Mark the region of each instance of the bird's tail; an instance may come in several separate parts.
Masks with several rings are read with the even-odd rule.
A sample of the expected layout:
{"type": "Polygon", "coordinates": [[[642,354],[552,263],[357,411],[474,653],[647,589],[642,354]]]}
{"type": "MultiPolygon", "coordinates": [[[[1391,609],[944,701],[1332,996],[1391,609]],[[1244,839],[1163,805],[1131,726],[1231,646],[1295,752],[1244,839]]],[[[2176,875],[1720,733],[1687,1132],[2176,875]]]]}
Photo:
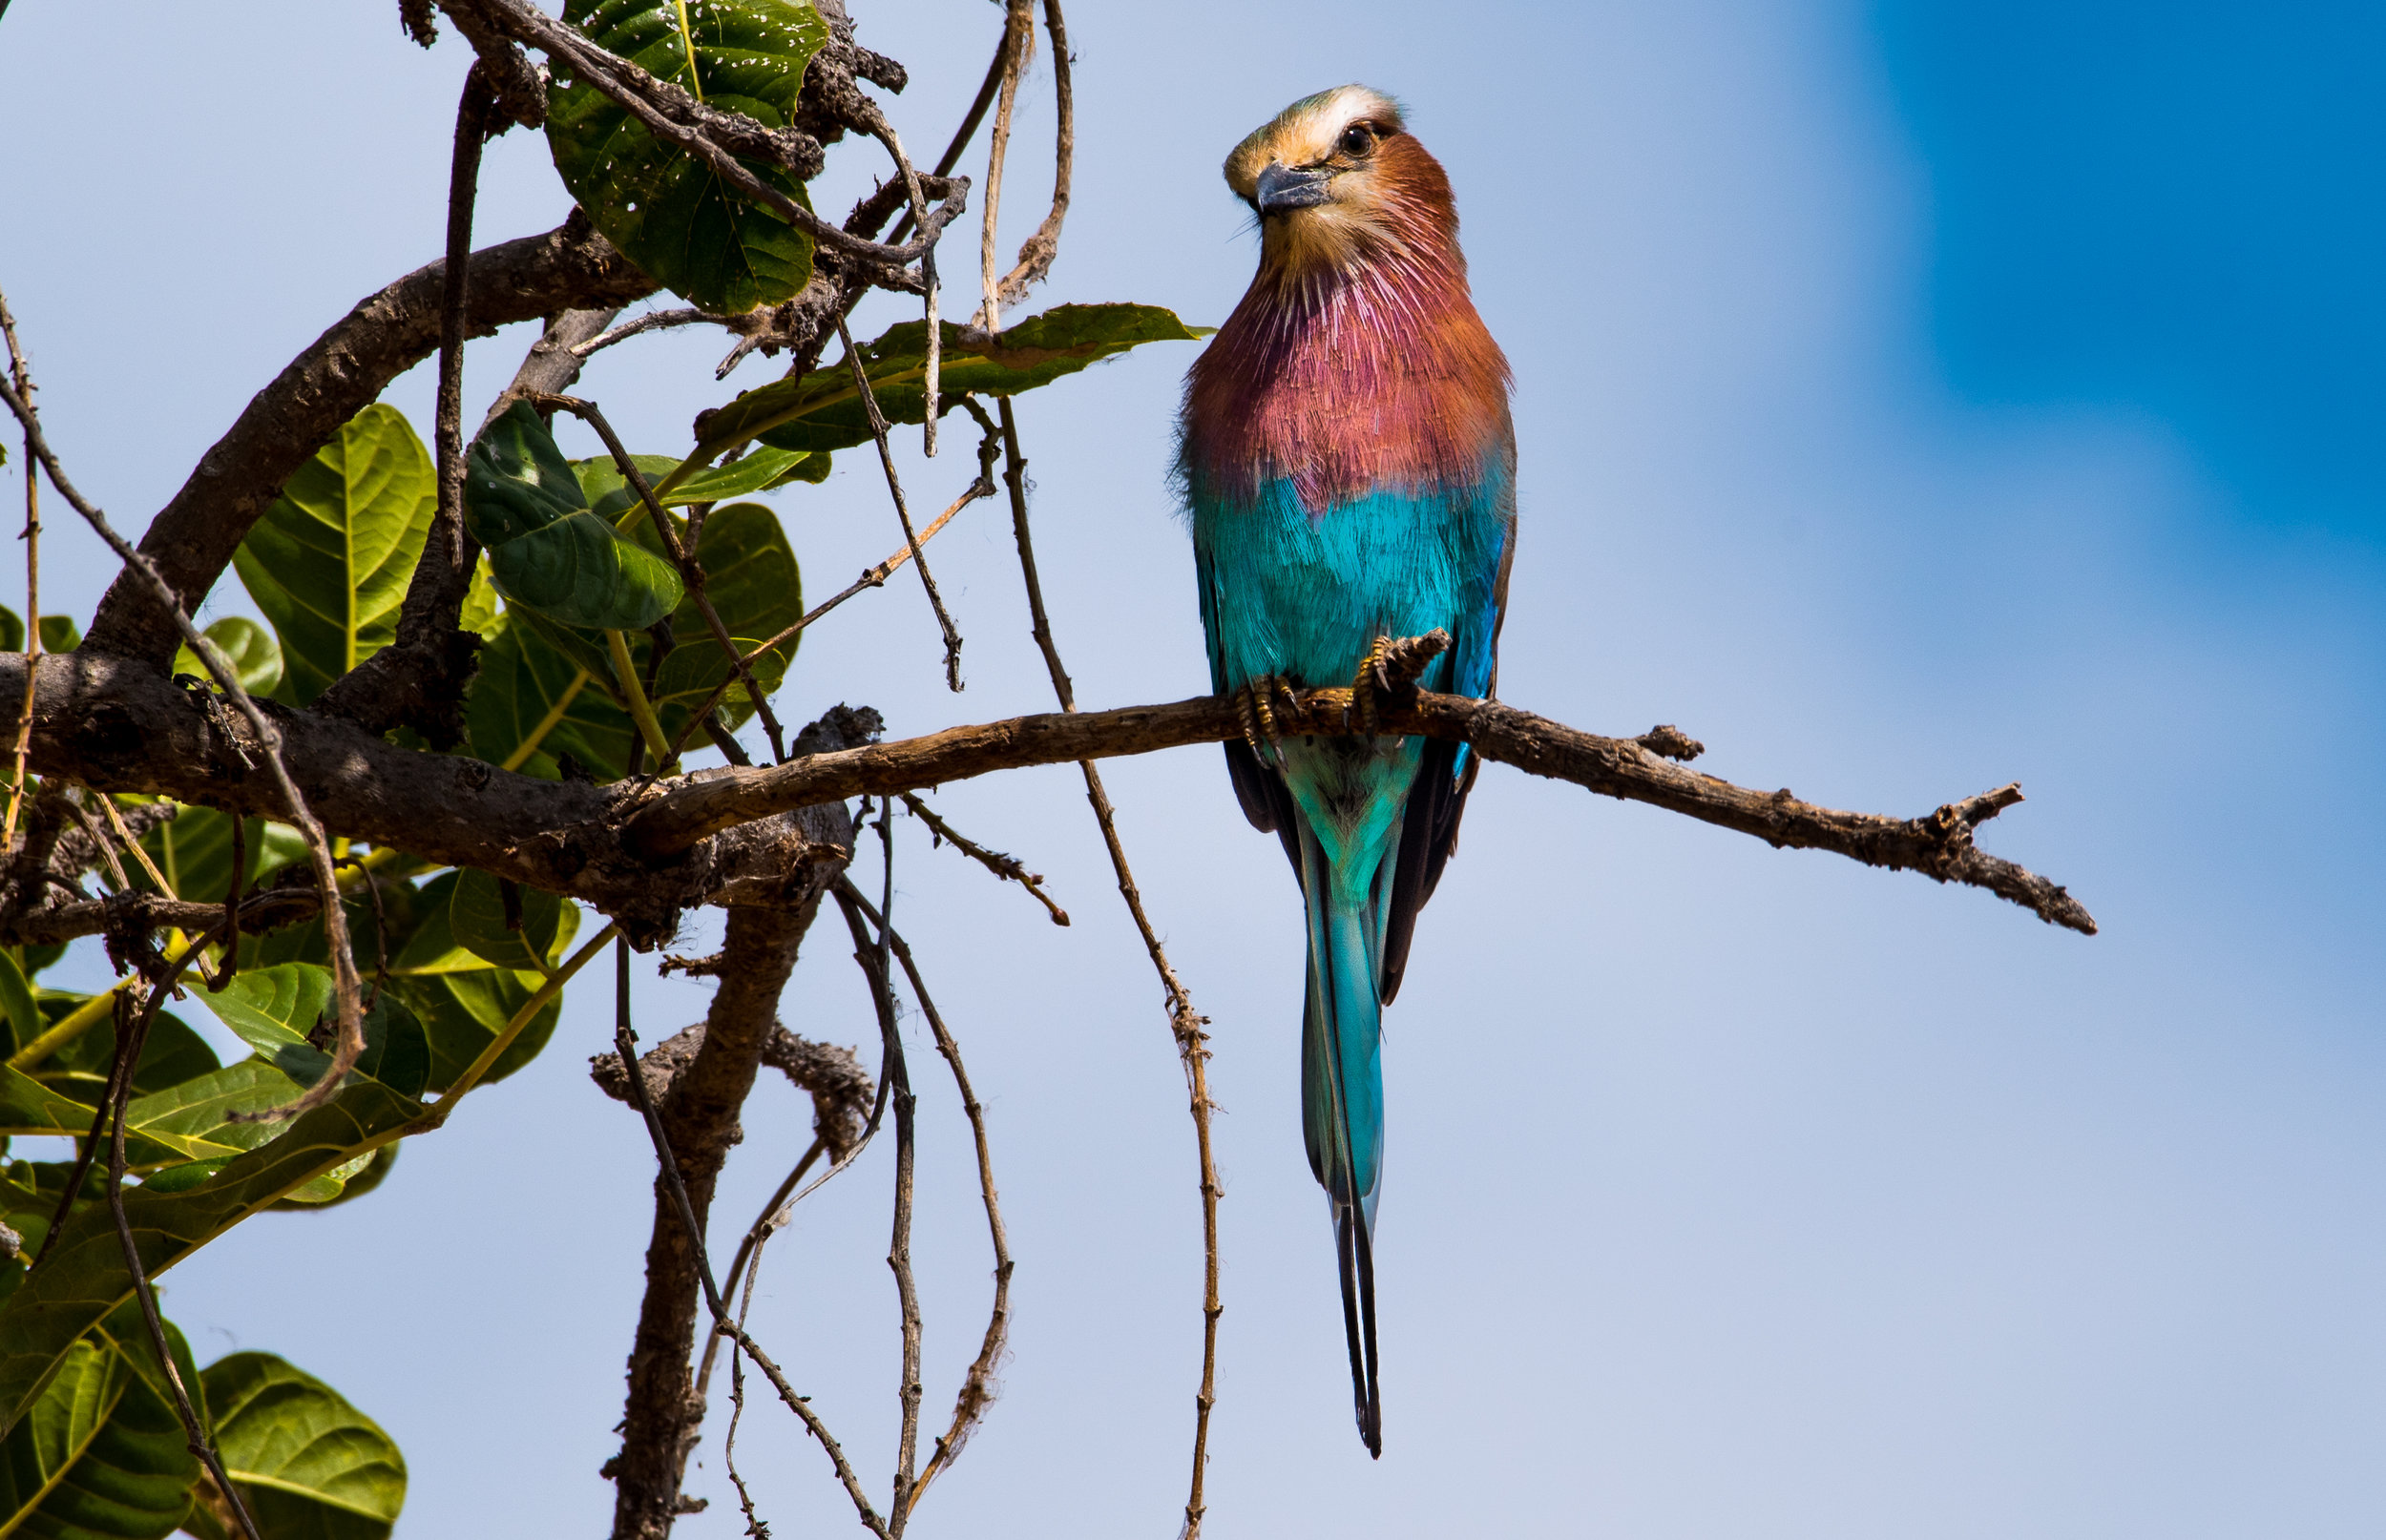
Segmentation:
{"type": "Polygon", "coordinates": [[[1308,934],[1308,994],[1304,1021],[1303,1073],[1305,1134],[1312,1172],[1329,1195],[1335,1229],[1342,1296],[1359,1431],[1371,1455],[1381,1457],[1381,1435],[1371,1233],[1381,1175],[1383,1131],[1377,954],[1381,946],[1380,899],[1372,884],[1356,905],[1338,893],[1314,835],[1303,828],[1308,934]]]}

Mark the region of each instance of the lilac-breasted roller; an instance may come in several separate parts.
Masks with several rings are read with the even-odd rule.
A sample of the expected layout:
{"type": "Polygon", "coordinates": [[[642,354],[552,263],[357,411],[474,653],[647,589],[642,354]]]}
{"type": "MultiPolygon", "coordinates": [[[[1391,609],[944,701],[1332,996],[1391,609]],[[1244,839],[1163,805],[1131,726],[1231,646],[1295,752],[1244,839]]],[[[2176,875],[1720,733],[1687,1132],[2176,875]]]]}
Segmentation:
{"type": "Polygon", "coordinates": [[[1241,143],[1224,163],[1224,177],[1259,218],[1263,254],[1250,289],[1190,372],[1183,400],[1178,473],[1190,520],[1213,688],[1244,701],[1249,741],[1225,746],[1232,784],[1252,825],[1279,835],[1306,899],[1308,968],[1302,1047],[1304,1123],[1309,1164],[1331,1202],[1359,1430],[1371,1455],[1382,1452],[1371,1243],[1383,1158],[1380,1008],[1396,994],[1415,923],[1452,851],[1477,763],[1461,744],[1362,736],[1275,741],[1268,704],[1286,685],[1313,688],[1352,681],[1379,640],[1446,630],[1455,642],[1420,679],[1426,688],[1479,697],[1490,694],[1516,527],[1509,367],[1471,301],[1449,181],[1386,95],[1351,85],[1299,100],[1241,143]]]}

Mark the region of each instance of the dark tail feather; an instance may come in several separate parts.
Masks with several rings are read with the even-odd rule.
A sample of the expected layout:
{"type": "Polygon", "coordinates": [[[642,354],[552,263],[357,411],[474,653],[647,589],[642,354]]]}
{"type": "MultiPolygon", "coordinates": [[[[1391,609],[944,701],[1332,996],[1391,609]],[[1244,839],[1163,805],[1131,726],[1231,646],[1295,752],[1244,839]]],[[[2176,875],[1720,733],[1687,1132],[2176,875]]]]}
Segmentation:
{"type": "Polygon", "coordinates": [[[1368,1227],[1352,1204],[1335,1203],[1342,1298],[1352,1377],[1358,1430],[1372,1458],[1380,1458],[1382,1450],[1380,1400],[1371,1242],[1368,1227]]]}

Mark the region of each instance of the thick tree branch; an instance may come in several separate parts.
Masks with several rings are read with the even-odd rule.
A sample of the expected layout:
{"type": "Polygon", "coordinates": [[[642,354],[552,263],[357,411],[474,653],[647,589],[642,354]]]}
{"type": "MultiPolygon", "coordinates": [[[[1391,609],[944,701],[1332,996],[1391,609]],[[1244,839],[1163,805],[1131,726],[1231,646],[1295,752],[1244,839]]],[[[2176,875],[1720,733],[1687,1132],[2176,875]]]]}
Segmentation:
{"type": "MultiPolygon", "coordinates": [[[[239,545],[296,470],[395,378],[432,353],[439,344],[446,275],[444,259],[417,270],[365,300],[303,352],[257,395],[154,521],[139,545],[188,611],[214,586],[239,545]]],[[[576,306],[620,305],[652,293],[656,286],[575,212],[560,228],[477,251],[471,261],[469,336],[488,336],[504,324],[553,315],[576,306]]],[[[179,639],[176,627],[138,579],[120,573],[99,606],[85,645],[94,650],[165,662],[179,639]]]]}
{"type": "MultiPolygon", "coordinates": [[[[539,780],[460,757],[432,757],[399,748],[345,724],[293,712],[278,718],[285,762],[328,828],[440,862],[477,865],[506,879],[580,898],[623,920],[642,944],[662,933],[680,908],[699,904],[785,905],[806,863],[847,854],[810,843],[784,817],[797,807],[864,794],[893,794],[1009,769],[1147,753],[1241,737],[1232,700],[1199,697],[1170,704],[1023,717],[853,749],[801,754],[783,766],[710,769],[644,789],[539,780]]],[[[1729,783],[1665,759],[1680,735],[1661,738],[1661,747],[1582,732],[1501,703],[1423,693],[1378,706],[1379,730],[1467,740],[1486,759],[1791,846],[1831,851],[1864,863],[1981,887],[2071,929],[2095,933],[2089,913],[2060,885],[1976,848],[1972,830],[2020,797],[2008,788],[1911,819],[1841,811],[1729,783]]],[[[106,791],[147,792],[258,817],[282,814],[271,781],[241,760],[254,751],[243,724],[144,668],[80,653],[47,659],[36,691],[33,767],[106,791]]],[[[1275,715],[1285,734],[1348,734],[1349,690],[1308,691],[1275,715]]],[[[0,700],[24,689],[25,655],[0,653],[0,700]]]]}

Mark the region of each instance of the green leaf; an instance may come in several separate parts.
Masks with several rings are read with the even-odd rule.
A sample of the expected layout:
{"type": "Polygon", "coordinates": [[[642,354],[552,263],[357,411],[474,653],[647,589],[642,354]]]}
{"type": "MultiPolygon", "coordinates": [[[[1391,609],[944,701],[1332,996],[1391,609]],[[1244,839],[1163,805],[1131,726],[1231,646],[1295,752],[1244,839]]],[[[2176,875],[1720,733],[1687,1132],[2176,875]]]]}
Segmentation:
{"type": "MultiPolygon", "coordinates": [[[[119,1311],[98,1330],[70,1345],[54,1380],[0,1444],[0,1533],[68,1537],[88,1540],[158,1540],[181,1523],[199,1472],[139,1315],[131,1307],[119,1311]]],[[[199,1394],[179,1333],[169,1324],[169,1339],[187,1384],[199,1394]]]]}
{"type": "MultiPolygon", "coordinates": [[[[312,964],[289,963],[241,972],[223,991],[201,991],[200,996],[220,1019],[265,1060],[302,1087],[311,1087],[330,1067],[331,1055],[309,1041],[310,1033],[334,1016],[335,985],[328,969],[312,964]]],[[[430,1065],[426,1032],[413,1012],[386,989],[375,1001],[364,1023],[366,1047],[353,1075],[373,1078],[407,1097],[420,1095],[430,1065]]]]}
{"type": "Polygon", "coordinates": [[[563,899],[543,890],[516,886],[511,927],[502,885],[498,879],[476,868],[460,872],[450,902],[449,925],[459,946],[492,965],[515,970],[540,971],[554,953],[562,926],[563,899]]]}
{"type": "Polygon", "coordinates": [[[252,1057],[134,1099],[127,1107],[127,1129],[162,1141],[171,1139],[185,1141],[192,1157],[203,1161],[224,1159],[267,1141],[280,1131],[273,1123],[226,1121],[230,1113],[256,1113],[294,1102],[305,1088],[265,1058],[252,1057]]]}
{"type": "MultiPolygon", "coordinates": [[[[946,411],[965,394],[1012,396],[1036,388],[1146,343],[1199,340],[1213,329],[1187,326],[1172,312],[1154,305],[1115,303],[1062,305],[1005,329],[996,342],[971,341],[960,327],[948,323],[942,328],[941,402],[946,411]]],[[[757,388],[697,419],[697,459],[706,461],[754,437],[785,449],[827,450],[871,442],[872,436],[849,366],[841,363],[757,388]]],[[[858,350],[880,409],[890,423],[917,424],[925,419],[925,323],[900,323],[858,350]]]]}
{"type": "MultiPolygon", "coordinates": [[[[831,464],[828,453],[764,447],[731,463],[699,471],[669,491],[657,497],[666,509],[714,503],[770,490],[798,480],[817,484],[825,480],[831,464]]],[[[638,500],[611,456],[574,463],[593,510],[609,519],[617,519],[638,500]]],[[[679,461],[667,456],[633,455],[651,490],[678,468],[679,461]]]]}
{"type": "Polygon", "coordinates": [[[473,535],[487,547],[494,587],[509,600],[568,625],[624,632],[651,625],[679,603],[682,592],[679,573],[667,561],[622,537],[608,521],[589,511],[578,482],[533,407],[518,401],[475,442],[467,460],[465,516],[473,535]]]}
{"type": "Polygon", "coordinates": [[[493,639],[499,616],[498,599],[491,575],[486,552],[477,561],[471,581],[460,610],[458,629],[481,635],[486,640],[493,639]]]}
{"type": "MultiPolygon", "coordinates": [[[[147,1271],[156,1278],[249,1215],[262,1211],[320,1176],[391,1140],[426,1113],[419,1103],[372,1079],[358,1078],[326,1104],[289,1123],[276,1139],[236,1157],[203,1184],[181,1193],[155,1193],[136,1186],[124,1192],[124,1207],[147,1271]]],[[[130,1299],[130,1283],[113,1217],[104,1203],[80,1205],[45,1250],[41,1268],[28,1275],[0,1310],[0,1428],[12,1428],[23,1420],[82,1334],[130,1299]]]]}
{"type": "MultiPolygon", "coordinates": [[[[443,1092],[489,1045],[545,982],[539,975],[481,967],[477,970],[438,973],[392,980],[389,988],[403,996],[423,1021],[430,1042],[432,1061],[428,1088],[443,1092]]],[[[541,1008],[481,1080],[484,1085],[505,1078],[534,1059],[551,1038],[560,1018],[562,1000],[560,994],[541,1008]]]]}
{"type": "Polygon", "coordinates": [[[500,618],[494,638],[483,648],[467,704],[468,739],[472,754],[493,764],[514,763],[521,772],[555,779],[561,756],[567,753],[606,780],[619,777],[634,724],[609,694],[610,667],[597,674],[546,640],[527,609],[500,618]],[[517,751],[536,739],[529,758],[516,760],[517,751]]]}
{"type": "MultiPolygon", "coordinates": [[[[39,625],[43,651],[55,654],[73,651],[80,643],[79,628],[72,618],[64,615],[44,614],[39,625]]],[[[0,652],[18,652],[24,650],[26,633],[23,617],[8,606],[0,605],[0,652]]]]}
{"type": "MultiPolygon", "coordinates": [[[[548,122],[551,154],[563,181],[600,231],[644,272],[707,311],[736,313],[791,299],[811,276],[812,241],[773,211],[752,204],[728,189],[709,163],[663,142],[596,88],[574,79],[558,59],[548,122]]],[[[724,112],[741,113],[772,130],[791,124],[807,64],[830,36],[827,24],[813,8],[779,0],[568,0],[563,17],[598,44],[724,112]]],[[[743,163],[763,181],[808,205],[802,186],[782,167],[748,159],[743,163]]]]}
{"type": "Polygon", "coordinates": [[[7,1033],[7,1050],[0,1057],[12,1056],[17,1049],[40,1034],[47,1025],[36,1003],[31,985],[14,957],[0,949],[0,1030],[7,1033]]]}
{"type": "MultiPolygon", "coordinates": [[[[205,628],[202,635],[214,641],[231,662],[236,680],[252,696],[269,695],[281,685],[284,668],[280,643],[269,630],[245,616],[232,615],[220,618],[205,628]]],[[[212,678],[206,667],[187,642],[178,649],[171,672],[205,679],[212,678]]]]}
{"type": "Polygon", "coordinates": [[[220,1453],[267,1540],[379,1540],[388,1535],[405,1501],[408,1475],[402,1453],[387,1433],[328,1385],[275,1356],[241,1351],[220,1360],[202,1372],[220,1453]]]}
{"type": "Polygon", "coordinates": [[[435,477],[430,458],[403,415],[385,404],[365,407],[293,477],[235,553],[235,565],[246,588],[279,636],[290,700],[302,705],[394,638],[398,612],[422,551],[435,505],[435,477]]]}

